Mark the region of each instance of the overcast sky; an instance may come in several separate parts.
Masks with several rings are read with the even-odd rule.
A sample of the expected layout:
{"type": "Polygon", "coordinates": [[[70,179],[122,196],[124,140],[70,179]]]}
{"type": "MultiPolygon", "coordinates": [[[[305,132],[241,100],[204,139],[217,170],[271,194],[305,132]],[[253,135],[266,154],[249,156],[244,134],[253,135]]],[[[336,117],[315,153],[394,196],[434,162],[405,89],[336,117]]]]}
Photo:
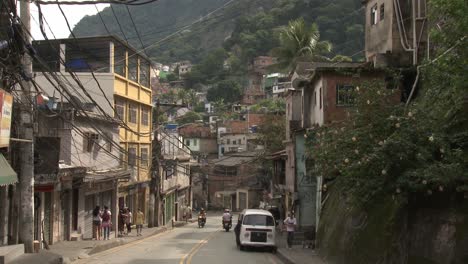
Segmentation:
{"type": "MultiPolygon", "coordinates": [[[[45,19],[51,27],[52,31],[56,38],[67,38],[70,34],[63,16],[60,11],[56,5],[42,5],[41,8],[43,15],[45,19]]],[[[105,8],[109,4],[96,4],[98,5],[63,5],[61,6],[72,28],[80,21],[80,19],[87,15],[93,15],[97,13],[96,6],[101,10],[105,8]]],[[[35,40],[39,40],[44,39],[41,33],[38,25],[39,21],[38,16],[38,10],[36,5],[32,3],[31,8],[32,21],[31,19],[32,35],[35,40]]],[[[53,39],[54,37],[48,27],[46,23],[44,26],[49,39],[53,39]]]]}

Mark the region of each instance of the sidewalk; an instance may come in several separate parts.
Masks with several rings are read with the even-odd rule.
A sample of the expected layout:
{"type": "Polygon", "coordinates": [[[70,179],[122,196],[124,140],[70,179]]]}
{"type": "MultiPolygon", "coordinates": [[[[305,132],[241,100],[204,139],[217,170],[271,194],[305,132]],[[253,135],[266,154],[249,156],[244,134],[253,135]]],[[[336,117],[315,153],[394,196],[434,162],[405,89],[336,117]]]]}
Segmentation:
{"type": "Polygon", "coordinates": [[[277,255],[280,259],[282,261],[286,264],[326,264],[318,255],[315,250],[308,248],[303,248],[302,245],[295,245],[290,249],[287,248],[286,237],[287,236],[286,232],[281,233],[277,233],[276,239],[278,248],[277,251],[277,255]]]}
{"type": "MultiPolygon", "coordinates": [[[[37,254],[25,254],[17,258],[10,262],[12,264],[25,264],[34,263],[55,264],[70,263],[78,259],[85,259],[94,254],[116,247],[135,241],[143,239],[166,231],[172,229],[171,223],[163,227],[145,228],[142,229],[142,236],[136,236],[136,229],[133,229],[129,236],[115,238],[115,233],[111,231],[110,240],[103,241],[103,240],[98,241],[94,240],[68,241],[62,241],[50,246],[50,250],[42,250],[37,254]]],[[[180,227],[186,225],[186,222],[175,222],[173,227],[180,227]]],[[[188,223],[194,222],[191,219],[188,223]]]]}

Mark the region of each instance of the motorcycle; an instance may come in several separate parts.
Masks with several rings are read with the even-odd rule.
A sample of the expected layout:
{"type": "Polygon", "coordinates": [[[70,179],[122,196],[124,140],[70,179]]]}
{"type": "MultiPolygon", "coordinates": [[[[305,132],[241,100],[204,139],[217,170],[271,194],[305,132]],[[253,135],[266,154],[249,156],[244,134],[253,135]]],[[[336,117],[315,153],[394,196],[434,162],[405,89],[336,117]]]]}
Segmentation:
{"type": "Polygon", "coordinates": [[[223,229],[225,229],[227,233],[228,231],[229,233],[230,228],[231,230],[232,224],[232,220],[223,220],[223,229]]]}
{"type": "Polygon", "coordinates": [[[200,215],[198,217],[198,224],[199,228],[203,228],[204,227],[206,222],[206,218],[200,215]]]}

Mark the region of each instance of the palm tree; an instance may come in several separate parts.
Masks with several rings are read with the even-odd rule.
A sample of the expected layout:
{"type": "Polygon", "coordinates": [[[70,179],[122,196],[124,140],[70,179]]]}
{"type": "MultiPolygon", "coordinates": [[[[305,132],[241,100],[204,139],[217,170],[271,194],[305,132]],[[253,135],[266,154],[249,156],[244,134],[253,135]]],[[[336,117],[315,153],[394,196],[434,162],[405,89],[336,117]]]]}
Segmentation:
{"type": "Polygon", "coordinates": [[[298,18],[300,19],[290,21],[287,27],[280,29],[280,40],[281,46],[274,50],[275,55],[278,57],[278,61],[277,66],[282,69],[286,69],[290,71],[293,71],[300,60],[312,61],[315,60],[323,61],[324,60],[329,60],[323,55],[331,51],[332,45],[326,41],[319,41],[320,35],[317,25],[315,24],[308,26],[305,22],[303,18],[298,18]]]}
{"type": "Polygon", "coordinates": [[[188,92],[187,97],[189,106],[191,109],[195,106],[197,105],[198,101],[197,95],[195,91],[191,89],[188,92]]]}
{"type": "Polygon", "coordinates": [[[187,102],[188,94],[186,90],[184,89],[179,89],[177,95],[177,99],[181,101],[183,105],[184,104],[187,102]]]}

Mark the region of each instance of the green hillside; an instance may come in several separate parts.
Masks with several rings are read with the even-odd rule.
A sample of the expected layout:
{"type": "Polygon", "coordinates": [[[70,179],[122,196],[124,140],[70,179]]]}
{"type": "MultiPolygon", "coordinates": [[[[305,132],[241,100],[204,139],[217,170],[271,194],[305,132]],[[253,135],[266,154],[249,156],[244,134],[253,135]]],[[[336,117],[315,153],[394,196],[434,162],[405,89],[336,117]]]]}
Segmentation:
{"type": "MultiPolygon", "coordinates": [[[[309,23],[314,22],[319,25],[322,40],[328,40],[335,46],[333,54],[353,55],[362,50],[364,41],[363,24],[364,18],[360,0],[235,0],[231,2],[224,0],[161,0],[155,3],[143,6],[129,7],[142,38],[145,46],[152,45],[147,51],[154,60],[164,62],[171,62],[187,59],[198,63],[212,50],[223,47],[228,51],[236,53],[240,57],[242,62],[258,55],[267,55],[277,43],[275,28],[286,25],[289,20],[302,16],[309,23]],[[230,4],[201,22],[195,23],[203,16],[229,2],[230,4]],[[153,45],[170,34],[189,24],[193,25],[166,40],[153,45]]],[[[76,35],[81,36],[104,35],[106,32],[99,15],[84,17],[74,28],[76,35]]],[[[129,42],[136,47],[141,47],[125,6],[115,4],[113,8],[129,42]]],[[[101,15],[111,33],[123,37],[118,24],[110,8],[106,8],[101,15]]]]}

